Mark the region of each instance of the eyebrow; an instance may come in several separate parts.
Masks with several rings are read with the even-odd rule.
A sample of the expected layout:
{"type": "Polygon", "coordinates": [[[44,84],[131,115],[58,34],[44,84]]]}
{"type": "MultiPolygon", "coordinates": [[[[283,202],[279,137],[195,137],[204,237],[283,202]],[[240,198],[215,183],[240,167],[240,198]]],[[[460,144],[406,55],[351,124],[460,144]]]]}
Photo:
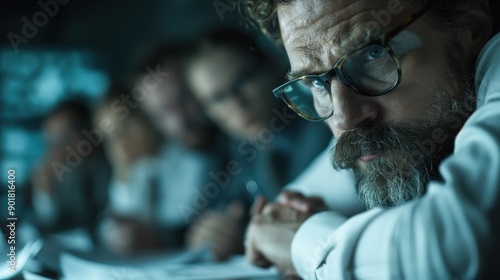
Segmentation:
{"type": "Polygon", "coordinates": [[[286,72],[286,76],[289,81],[290,79],[290,81],[305,75],[305,71],[304,70],[292,71],[290,70],[286,72]]]}
{"type": "Polygon", "coordinates": [[[310,71],[306,69],[299,69],[301,70],[287,71],[286,76],[289,81],[305,76],[310,75],[319,75],[325,72],[319,72],[315,73],[310,71]]]}
{"type": "MultiPolygon", "coordinates": [[[[294,70],[290,70],[286,72],[286,76],[289,81],[305,76],[312,75],[320,75],[333,69],[333,65],[327,69],[325,69],[322,71],[311,71],[310,68],[312,66],[307,66],[301,69],[294,70]]],[[[369,40],[358,39],[360,43],[358,44],[352,44],[354,45],[346,49],[342,52],[346,54],[353,50],[366,46],[370,45],[375,39],[376,38],[369,40]],[[366,42],[363,45],[362,42],[366,42]]],[[[338,57],[332,60],[333,61],[338,62],[343,56],[338,57]]]]}

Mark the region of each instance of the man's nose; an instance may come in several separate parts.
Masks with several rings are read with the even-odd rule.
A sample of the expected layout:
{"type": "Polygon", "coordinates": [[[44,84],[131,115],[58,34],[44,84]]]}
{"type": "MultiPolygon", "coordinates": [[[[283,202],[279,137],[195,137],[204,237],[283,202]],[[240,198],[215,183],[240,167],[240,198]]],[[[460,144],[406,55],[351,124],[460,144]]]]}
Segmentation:
{"type": "Polygon", "coordinates": [[[335,134],[339,134],[361,127],[376,120],[379,115],[379,108],[374,97],[365,96],[358,93],[354,90],[339,81],[334,79],[331,83],[331,87],[333,106],[333,115],[328,121],[328,122],[335,134]]]}

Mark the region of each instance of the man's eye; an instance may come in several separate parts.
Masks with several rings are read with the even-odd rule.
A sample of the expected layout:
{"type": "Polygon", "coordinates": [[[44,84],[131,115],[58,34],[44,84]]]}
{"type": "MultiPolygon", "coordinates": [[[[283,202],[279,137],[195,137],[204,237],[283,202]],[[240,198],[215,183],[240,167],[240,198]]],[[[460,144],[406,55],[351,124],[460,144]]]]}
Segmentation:
{"type": "Polygon", "coordinates": [[[331,103],[331,99],[329,94],[324,88],[322,89],[313,91],[315,102],[314,102],[316,107],[318,108],[322,108],[329,107],[331,103]]]}
{"type": "Polygon", "coordinates": [[[316,89],[320,89],[324,87],[322,83],[321,82],[317,80],[313,80],[312,82],[312,86],[316,89]]]}
{"type": "Polygon", "coordinates": [[[374,61],[381,58],[386,54],[386,50],[383,47],[379,46],[372,46],[367,50],[366,57],[366,62],[369,62],[374,61]]]}

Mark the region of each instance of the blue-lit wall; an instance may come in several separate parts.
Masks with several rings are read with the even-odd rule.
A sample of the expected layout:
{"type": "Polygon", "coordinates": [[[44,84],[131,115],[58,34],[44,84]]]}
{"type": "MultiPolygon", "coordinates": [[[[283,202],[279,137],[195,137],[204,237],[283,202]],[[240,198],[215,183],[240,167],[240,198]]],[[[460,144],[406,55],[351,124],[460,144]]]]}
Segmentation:
{"type": "MultiPolygon", "coordinates": [[[[9,49],[0,49],[0,99],[1,108],[0,117],[2,125],[0,128],[2,137],[0,166],[6,183],[7,170],[13,169],[16,173],[16,213],[18,217],[22,215],[25,208],[23,204],[24,199],[23,194],[33,166],[40,158],[44,149],[44,144],[40,129],[43,118],[61,100],[77,95],[86,99],[90,104],[104,94],[109,84],[109,79],[97,54],[88,51],[66,50],[59,48],[33,48],[33,50],[25,51],[16,53],[9,49]]],[[[6,184],[2,184],[2,195],[1,202],[3,221],[5,213],[7,198],[6,184]]]]}

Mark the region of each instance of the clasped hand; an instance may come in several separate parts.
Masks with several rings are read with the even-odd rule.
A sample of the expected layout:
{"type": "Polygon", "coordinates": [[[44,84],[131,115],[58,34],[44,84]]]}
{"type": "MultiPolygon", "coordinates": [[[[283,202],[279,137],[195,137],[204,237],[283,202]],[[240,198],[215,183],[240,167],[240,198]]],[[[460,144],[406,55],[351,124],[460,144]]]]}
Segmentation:
{"type": "Polygon", "coordinates": [[[252,208],[252,218],[246,234],[245,249],[246,258],[252,263],[258,266],[264,267],[268,267],[273,264],[286,276],[296,276],[296,272],[292,263],[290,250],[292,241],[295,234],[304,221],[313,214],[327,209],[322,199],[318,197],[305,197],[300,193],[284,191],[279,197],[279,203],[267,203],[264,198],[259,197],[252,208]]]}

